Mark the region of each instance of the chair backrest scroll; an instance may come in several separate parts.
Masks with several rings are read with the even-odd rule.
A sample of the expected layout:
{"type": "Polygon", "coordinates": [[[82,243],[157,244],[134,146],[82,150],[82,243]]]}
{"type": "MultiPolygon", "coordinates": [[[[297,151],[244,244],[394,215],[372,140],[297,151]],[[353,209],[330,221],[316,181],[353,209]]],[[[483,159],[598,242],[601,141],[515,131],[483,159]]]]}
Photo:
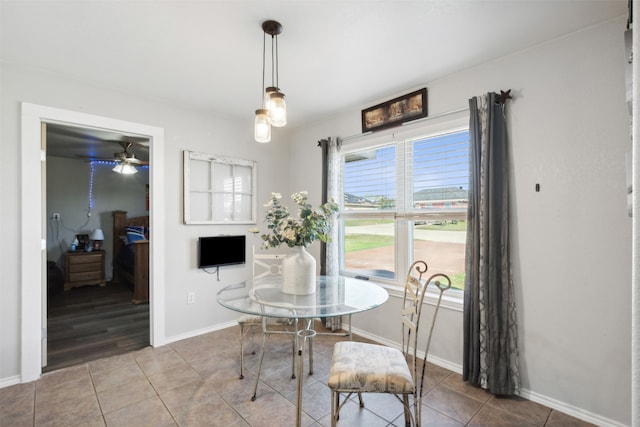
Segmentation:
{"type": "Polygon", "coordinates": [[[253,254],[252,274],[253,280],[282,275],[282,261],[286,254],[266,253],[259,253],[255,251],[255,247],[253,247],[253,254]]]}

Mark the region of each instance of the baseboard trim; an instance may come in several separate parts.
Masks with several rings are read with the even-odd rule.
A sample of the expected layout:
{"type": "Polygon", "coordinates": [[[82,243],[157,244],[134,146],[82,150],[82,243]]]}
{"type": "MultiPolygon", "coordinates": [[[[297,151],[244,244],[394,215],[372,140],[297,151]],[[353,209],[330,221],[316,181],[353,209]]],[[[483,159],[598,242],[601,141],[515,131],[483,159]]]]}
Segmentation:
{"type": "Polygon", "coordinates": [[[628,427],[627,425],[590,412],[583,409],[543,395],[527,389],[521,389],[519,395],[520,396],[526,399],[574,417],[601,427],[628,427]]]}
{"type": "Polygon", "coordinates": [[[163,340],[163,345],[169,344],[186,339],[192,338],[201,335],[208,333],[217,331],[238,325],[238,322],[234,320],[234,321],[227,322],[214,325],[210,327],[204,328],[173,336],[167,337],[163,340]]]}
{"type": "Polygon", "coordinates": [[[427,359],[429,363],[430,362],[438,366],[446,369],[458,374],[462,375],[463,370],[461,365],[455,364],[451,362],[441,358],[431,355],[429,355],[427,359]]]}
{"type": "Polygon", "coordinates": [[[0,389],[21,383],[21,377],[18,375],[14,376],[0,379],[0,389]]]}

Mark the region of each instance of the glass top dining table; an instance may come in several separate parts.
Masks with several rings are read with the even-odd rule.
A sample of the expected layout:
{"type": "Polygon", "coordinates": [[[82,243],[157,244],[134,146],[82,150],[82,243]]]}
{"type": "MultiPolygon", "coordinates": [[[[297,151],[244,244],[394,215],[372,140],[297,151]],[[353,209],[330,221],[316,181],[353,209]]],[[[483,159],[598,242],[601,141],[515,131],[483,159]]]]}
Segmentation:
{"type": "MultiPolygon", "coordinates": [[[[218,292],[217,299],[219,304],[229,309],[246,314],[263,317],[263,332],[266,325],[266,317],[294,319],[296,322],[301,319],[306,320],[304,329],[297,331],[297,343],[299,360],[296,391],[297,399],[296,426],[301,426],[301,421],[303,380],[302,367],[304,344],[307,339],[311,339],[317,334],[313,329],[313,319],[320,318],[355,314],[375,308],[385,303],[389,296],[387,291],[379,285],[365,280],[344,276],[318,276],[316,282],[316,292],[309,295],[290,295],[282,292],[282,276],[269,276],[254,281],[250,280],[227,286],[218,292]]],[[[259,359],[261,366],[264,353],[264,335],[259,359]]],[[[258,382],[259,373],[254,388],[254,400],[258,382]]]]}
{"type": "Polygon", "coordinates": [[[308,295],[292,295],[281,292],[281,275],[257,280],[255,283],[250,280],[225,287],[218,292],[217,299],[218,303],[225,307],[238,312],[254,315],[279,318],[290,318],[303,319],[329,317],[359,313],[382,305],[388,298],[387,290],[376,284],[365,280],[344,276],[318,276],[316,286],[316,293],[308,295]]]}

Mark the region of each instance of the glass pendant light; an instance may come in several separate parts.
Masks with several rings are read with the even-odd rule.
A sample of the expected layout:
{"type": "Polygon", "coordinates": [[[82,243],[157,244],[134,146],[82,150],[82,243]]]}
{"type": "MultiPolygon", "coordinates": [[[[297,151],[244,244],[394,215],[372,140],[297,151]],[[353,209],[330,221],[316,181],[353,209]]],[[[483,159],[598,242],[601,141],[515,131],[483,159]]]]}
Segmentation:
{"type": "Polygon", "coordinates": [[[275,93],[271,93],[269,107],[268,106],[271,122],[271,124],[276,127],[282,127],[286,125],[287,121],[287,113],[286,108],[285,97],[283,93],[276,91],[275,93]]]}
{"type": "Polygon", "coordinates": [[[271,126],[279,127],[286,126],[287,120],[286,106],[284,95],[277,86],[278,71],[277,37],[282,31],[282,25],[276,21],[269,20],[262,23],[263,35],[263,54],[262,87],[265,89],[262,95],[262,108],[256,111],[254,126],[254,134],[256,142],[269,142],[271,135],[271,126]],[[266,38],[267,33],[271,36],[271,86],[265,88],[266,38]]]}
{"type": "Polygon", "coordinates": [[[271,95],[274,93],[278,92],[278,88],[273,86],[270,86],[265,89],[264,97],[264,101],[263,105],[264,105],[266,109],[271,110],[272,105],[271,104],[271,95]]]}
{"type": "Polygon", "coordinates": [[[259,109],[255,111],[254,137],[257,142],[264,143],[270,142],[271,138],[271,126],[269,120],[268,109],[259,109]]]}
{"type": "Polygon", "coordinates": [[[270,86],[265,89],[265,100],[264,104],[267,110],[269,110],[269,117],[272,126],[278,127],[282,127],[286,125],[286,104],[284,99],[285,95],[275,86],[270,86]]]}

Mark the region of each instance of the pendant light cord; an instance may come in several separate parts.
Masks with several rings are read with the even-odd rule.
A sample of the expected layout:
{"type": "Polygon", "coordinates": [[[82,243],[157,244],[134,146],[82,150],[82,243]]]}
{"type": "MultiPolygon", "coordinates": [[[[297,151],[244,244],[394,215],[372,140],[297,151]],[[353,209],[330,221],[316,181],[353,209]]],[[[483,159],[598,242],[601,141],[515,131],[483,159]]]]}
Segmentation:
{"type": "Polygon", "coordinates": [[[272,80],[271,84],[272,88],[273,86],[277,87],[277,84],[274,84],[274,66],[275,68],[274,59],[274,37],[276,37],[272,35],[271,38],[271,74],[272,80]]]}
{"type": "Polygon", "coordinates": [[[279,89],[279,61],[278,42],[278,38],[279,37],[275,36],[275,87],[277,87],[279,92],[279,89]]]}
{"type": "Polygon", "coordinates": [[[262,108],[265,108],[265,98],[264,94],[265,88],[265,79],[266,47],[266,33],[263,32],[263,53],[262,74],[262,79],[261,96],[261,100],[260,104],[262,105],[262,108]]]}

